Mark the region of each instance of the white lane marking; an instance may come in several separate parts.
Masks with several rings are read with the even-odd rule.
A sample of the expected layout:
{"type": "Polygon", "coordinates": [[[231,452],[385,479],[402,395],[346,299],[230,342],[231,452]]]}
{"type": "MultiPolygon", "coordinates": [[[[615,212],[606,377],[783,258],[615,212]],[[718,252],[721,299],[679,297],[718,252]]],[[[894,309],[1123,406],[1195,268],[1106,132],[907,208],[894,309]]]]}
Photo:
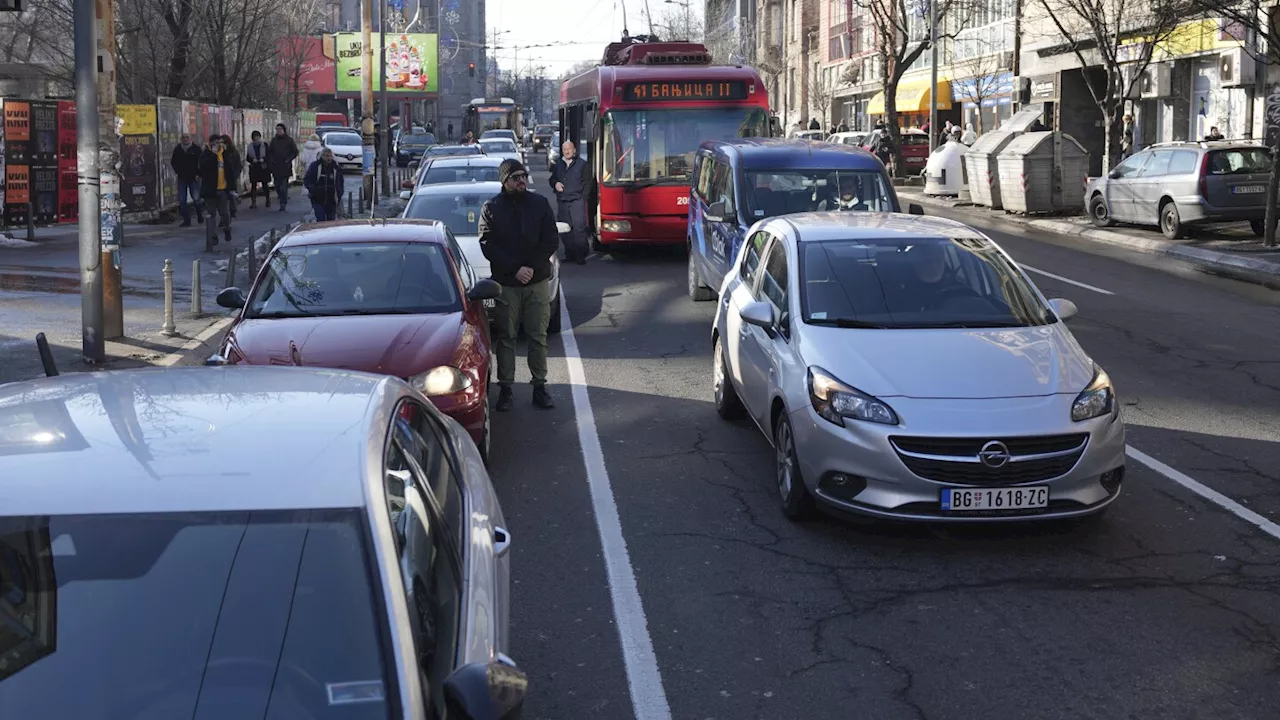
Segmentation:
{"type": "Polygon", "coordinates": [[[1054,279],[1064,282],[1105,295],[1116,295],[1113,292],[1094,286],[1064,277],[1038,269],[1019,262],[1019,266],[1026,270],[1054,279]]]}
{"type": "Polygon", "coordinates": [[[619,632],[623,658],[636,720],[671,720],[671,713],[663,685],[634,572],[621,528],[619,513],[611,486],[589,398],[584,368],[572,327],[567,302],[561,292],[561,337],[565,351],[581,450],[604,556],[616,624],[619,632]]]}
{"type": "Polygon", "coordinates": [[[1185,474],[1131,446],[1126,446],[1126,454],[1145,466],[1242,519],[1258,527],[1267,534],[1280,540],[1280,525],[1266,518],[1236,501],[1206,486],[1185,474]]]}

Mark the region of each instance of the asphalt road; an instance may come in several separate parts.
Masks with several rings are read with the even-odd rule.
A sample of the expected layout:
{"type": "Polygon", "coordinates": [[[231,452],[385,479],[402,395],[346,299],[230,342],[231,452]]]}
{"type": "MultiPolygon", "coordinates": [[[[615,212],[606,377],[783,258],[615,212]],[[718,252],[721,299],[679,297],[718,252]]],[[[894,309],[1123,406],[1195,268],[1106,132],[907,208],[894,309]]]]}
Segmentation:
{"type": "MultiPolygon", "coordinates": [[[[795,525],[776,507],[771,446],[753,425],[721,422],[711,403],[709,330],[715,303],[693,303],[686,297],[684,251],[629,251],[564,268],[562,280],[573,331],[552,342],[551,382],[559,408],[539,412],[519,386],[515,411],[495,416],[494,476],[513,535],[513,656],[532,676],[526,719],[635,718],[818,720],[829,718],[1271,718],[1280,704],[1280,541],[1239,516],[1251,510],[1280,522],[1280,294],[1188,270],[1171,262],[1010,227],[991,226],[992,235],[1023,264],[1109,293],[1038,274],[1035,279],[1048,296],[1071,298],[1081,309],[1070,328],[1117,383],[1134,449],[1167,466],[1160,473],[1131,458],[1125,494],[1100,521],[1080,527],[944,528],[823,519],[795,525]],[[1236,515],[1204,497],[1204,488],[1240,502],[1236,515]],[[577,404],[568,382],[580,370],[577,404]],[[1175,480],[1198,482],[1199,495],[1175,480]]],[[[534,182],[547,193],[545,171],[534,182]]]]}

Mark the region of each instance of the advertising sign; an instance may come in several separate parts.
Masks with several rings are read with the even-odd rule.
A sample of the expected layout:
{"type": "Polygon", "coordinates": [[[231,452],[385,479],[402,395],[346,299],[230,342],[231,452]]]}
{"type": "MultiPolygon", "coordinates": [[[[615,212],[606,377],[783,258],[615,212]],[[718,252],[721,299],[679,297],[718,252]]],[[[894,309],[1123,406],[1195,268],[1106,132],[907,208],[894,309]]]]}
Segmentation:
{"type": "Polygon", "coordinates": [[[157,209],[158,192],[156,172],[157,166],[157,149],[155,135],[126,135],[121,140],[121,197],[126,212],[151,211],[157,209]]]}
{"type": "Polygon", "coordinates": [[[122,104],[117,106],[117,114],[124,122],[120,134],[125,135],[132,135],[151,134],[156,132],[157,120],[157,113],[156,106],[150,105],[130,105],[122,104]]]}
{"type": "Polygon", "coordinates": [[[4,180],[5,174],[4,170],[5,166],[5,140],[3,131],[3,110],[5,101],[0,97],[0,216],[2,216],[5,204],[5,194],[6,190],[4,180]]]}
{"type": "Polygon", "coordinates": [[[30,103],[22,101],[5,101],[3,106],[6,161],[5,166],[5,198],[4,213],[6,223],[11,226],[25,225],[28,217],[28,202],[30,198],[30,178],[31,128],[30,103]]]}
{"type": "MultiPolygon", "coordinates": [[[[396,98],[420,96],[437,93],[439,89],[438,36],[433,33],[413,33],[409,34],[388,35],[386,41],[387,87],[388,96],[396,98]]],[[[360,33],[337,33],[335,37],[335,82],[337,96],[358,96],[361,90],[362,50],[362,38],[360,33]]],[[[377,66],[379,50],[375,46],[372,83],[375,91],[379,88],[381,74],[377,66]]]]}
{"type": "Polygon", "coordinates": [[[48,167],[31,167],[29,171],[31,179],[31,203],[35,223],[39,225],[46,225],[56,223],[58,216],[58,201],[59,175],[57,165],[48,167]]]}
{"type": "Polygon", "coordinates": [[[324,48],[324,38],[312,36],[291,36],[280,39],[278,47],[279,53],[280,88],[282,92],[301,95],[310,94],[333,95],[335,91],[335,64],[334,59],[325,55],[324,48]]]}
{"type": "Polygon", "coordinates": [[[182,101],[172,98],[162,97],[157,99],[157,134],[158,144],[156,153],[159,166],[159,180],[160,202],[162,208],[172,207],[178,203],[177,187],[177,178],[170,161],[173,150],[180,142],[181,136],[185,130],[182,101]]]}
{"type": "Polygon", "coordinates": [[[58,108],[57,101],[34,101],[30,103],[31,125],[30,150],[30,165],[34,167],[57,167],[58,143],[57,130],[58,108]]]}

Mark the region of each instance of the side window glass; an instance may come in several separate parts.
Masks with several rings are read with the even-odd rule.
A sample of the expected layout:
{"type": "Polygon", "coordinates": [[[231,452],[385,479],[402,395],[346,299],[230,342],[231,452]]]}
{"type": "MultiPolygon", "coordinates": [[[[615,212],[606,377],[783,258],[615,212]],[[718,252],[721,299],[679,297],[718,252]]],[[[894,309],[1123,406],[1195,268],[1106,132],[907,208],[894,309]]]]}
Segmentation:
{"type": "Polygon", "coordinates": [[[731,170],[729,165],[717,162],[714,166],[715,170],[709,202],[725,202],[725,217],[732,217],[735,213],[733,199],[731,170]]]}
{"type": "Polygon", "coordinates": [[[1153,152],[1151,158],[1146,164],[1141,171],[1141,177],[1158,177],[1167,175],[1169,168],[1172,152],[1165,150],[1153,152]]]}
{"type": "Polygon", "coordinates": [[[1187,150],[1179,150],[1173,152],[1169,165],[1168,173],[1171,175],[1182,175],[1194,173],[1198,167],[1198,155],[1195,151],[1187,150]]]}
{"type": "Polygon", "coordinates": [[[763,231],[758,231],[752,235],[743,251],[744,255],[742,263],[740,277],[749,289],[754,285],[756,271],[760,264],[761,255],[769,235],[763,231]]]}
{"type": "Polygon", "coordinates": [[[780,315],[787,311],[787,262],[784,242],[780,240],[775,240],[770,247],[765,265],[765,269],[758,296],[768,300],[774,305],[780,315]]]}
{"type": "Polygon", "coordinates": [[[724,174],[722,170],[723,165],[713,160],[708,164],[707,173],[709,177],[705,194],[708,204],[719,201],[723,188],[724,174]]]}
{"type": "Polygon", "coordinates": [[[705,155],[698,155],[695,160],[694,175],[692,186],[695,192],[702,200],[706,201],[706,190],[709,177],[708,167],[709,165],[709,158],[705,155]]]}
{"type": "Polygon", "coordinates": [[[473,271],[470,265],[452,232],[446,229],[446,235],[451,253],[455,259],[461,277],[466,290],[470,290],[475,283],[476,279],[473,271]]]}
{"type": "Polygon", "coordinates": [[[1149,157],[1151,153],[1141,153],[1127,159],[1115,168],[1115,172],[1118,178],[1123,178],[1130,177],[1136,174],[1149,157]]]}
{"type": "Polygon", "coordinates": [[[397,417],[407,438],[405,449],[423,474],[426,485],[424,491],[440,510],[458,548],[465,547],[467,525],[466,521],[465,498],[460,480],[455,467],[455,454],[445,431],[427,409],[411,401],[405,401],[397,417]]]}

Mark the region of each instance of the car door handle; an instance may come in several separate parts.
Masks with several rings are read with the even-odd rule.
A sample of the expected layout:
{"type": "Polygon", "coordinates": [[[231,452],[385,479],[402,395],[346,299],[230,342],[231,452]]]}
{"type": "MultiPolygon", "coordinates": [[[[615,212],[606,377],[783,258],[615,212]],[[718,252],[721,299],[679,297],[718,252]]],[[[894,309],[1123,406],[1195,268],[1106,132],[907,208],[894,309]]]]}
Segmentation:
{"type": "Polygon", "coordinates": [[[509,550],[511,545],[511,534],[504,528],[495,526],[493,529],[493,546],[495,558],[504,556],[509,550]]]}

